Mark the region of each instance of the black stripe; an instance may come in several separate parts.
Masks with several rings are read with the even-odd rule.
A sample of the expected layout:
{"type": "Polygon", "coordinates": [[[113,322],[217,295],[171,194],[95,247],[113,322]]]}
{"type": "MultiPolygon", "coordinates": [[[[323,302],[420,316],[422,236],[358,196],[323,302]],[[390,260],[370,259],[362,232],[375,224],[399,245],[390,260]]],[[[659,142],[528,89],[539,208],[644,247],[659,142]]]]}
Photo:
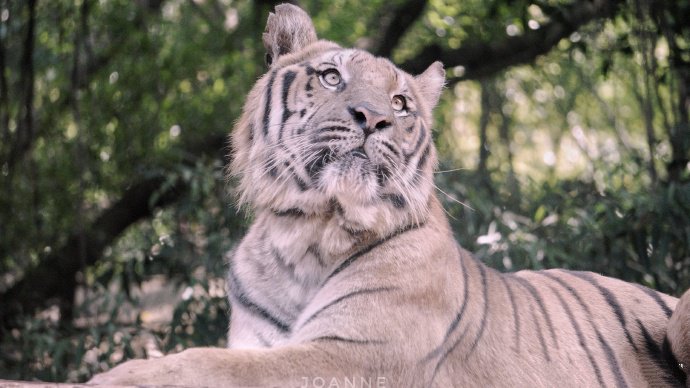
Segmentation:
{"type": "Polygon", "coordinates": [[[417,165],[417,170],[421,170],[425,164],[428,157],[430,153],[431,148],[431,144],[427,144],[419,159],[419,161],[417,165]]]}
{"type": "Polygon", "coordinates": [[[401,209],[405,208],[406,204],[405,198],[402,195],[398,194],[385,194],[381,196],[381,198],[392,203],[393,206],[397,209],[401,209]]]}
{"type": "Polygon", "coordinates": [[[275,317],[264,308],[249,298],[235,274],[233,264],[232,258],[228,263],[228,276],[230,277],[229,285],[229,289],[234,298],[246,309],[258,315],[275,326],[281,332],[286,333],[290,331],[290,326],[275,317]]]}
{"type": "Polygon", "coordinates": [[[515,350],[518,354],[520,351],[520,339],[521,335],[520,330],[520,321],[518,311],[518,307],[515,300],[515,295],[504,274],[500,274],[499,276],[503,283],[505,287],[512,307],[514,324],[515,328],[515,333],[514,331],[516,345],[515,350]]]}
{"type": "MultiPolygon", "coordinates": [[[[450,336],[456,329],[461,321],[465,311],[469,297],[469,277],[462,254],[458,251],[463,278],[463,300],[458,312],[447,329],[441,344],[424,357],[423,361],[427,361],[435,357],[440,354],[443,347],[447,342],[450,336]]],[[[446,352],[439,362],[440,364],[447,355],[446,352]]],[[[436,369],[438,369],[438,363],[436,369]]]]}
{"type": "Polygon", "coordinates": [[[620,388],[628,387],[628,384],[626,382],[617,359],[613,350],[596,327],[595,326],[595,331],[597,335],[599,341],[607,356],[607,359],[616,379],[616,386],[620,388]]]}
{"type": "Polygon", "coordinates": [[[331,211],[335,212],[338,216],[344,217],[344,209],[343,209],[341,204],[340,203],[337,199],[331,199],[329,204],[330,206],[331,211]]]}
{"type": "MultiPolygon", "coordinates": [[[[309,115],[303,122],[310,123],[313,118],[319,111],[319,109],[314,109],[309,115]]],[[[301,127],[297,129],[297,134],[303,134],[306,130],[309,127],[305,126],[301,127]]],[[[315,104],[311,101],[308,105],[309,108],[313,108],[315,104]]],[[[308,97],[312,97],[309,94],[308,97]]]]}
{"type": "Polygon", "coordinates": [[[297,74],[292,71],[286,71],[286,72],[283,78],[282,89],[282,103],[283,111],[280,130],[279,135],[279,139],[282,139],[285,124],[294,112],[291,111],[288,107],[288,100],[290,88],[295,79],[297,74]]]}
{"type": "Polygon", "coordinates": [[[427,145],[424,151],[420,157],[418,163],[417,162],[416,172],[413,178],[413,183],[418,184],[423,175],[418,172],[424,169],[423,168],[430,153],[431,149],[431,144],[427,144],[427,145]]]}
{"type": "Polygon", "coordinates": [[[343,225],[339,227],[351,237],[354,238],[359,238],[367,231],[364,229],[356,230],[346,225],[343,225]]]}
{"type": "Polygon", "coordinates": [[[343,342],[353,344],[384,344],[386,341],[376,340],[368,340],[358,339],[346,338],[333,335],[335,336],[325,336],[316,338],[311,341],[332,341],[343,342]]]}
{"type": "Polygon", "coordinates": [[[649,353],[651,359],[663,373],[663,378],[668,385],[678,387],[684,387],[686,379],[685,375],[676,362],[672,365],[668,362],[674,362],[675,358],[671,352],[671,360],[669,357],[670,349],[663,351],[664,344],[661,346],[657,343],[649,332],[640,320],[641,319],[635,319],[643,335],[647,352],[649,353]]]}
{"type": "Polygon", "coordinates": [[[286,54],[289,53],[290,48],[288,46],[284,45],[279,45],[278,57],[286,54]]]}
{"type": "Polygon", "coordinates": [[[332,161],[332,155],[330,150],[328,147],[324,147],[315,155],[313,160],[306,165],[306,170],[310,178],[314,181],[317,179],[320,173],[326,165],[332,161]]]}
{"type": "Polygon", "coordinates": [[[255,332],[254,334],[262,346],[269,348],[273,345],[272,344],[262,336],[260,332],[255,332]]]}
{"type": "Polygon", "coordinates": [[[596,279],[590,274],[592,273],[585,272],[567,271],[567,273],[582,279],[588,282],[597,288],[606,301],[611,307],[625,333],[628,342],[637,353],[638,350],[627,327],[626,319],[622,308],[615,295],[608,289],[600,285],[596,279]]]}
{"type": "Polygon", "coordinates": [[[356,296],[390,291],[397,289],[396,287],[379,287],[381,288],[366,289],[362,289],[354,291],[339,297],[325,305],[312,314],[309,318],[305,320],[301,327],[305,326],[314,319],[320,314],[324,311],[345,300],[356,296]]]}
{"type": "Polygon", "coordinates": [[[269,155],[267,158],[265,165],[265,170],[267,174],[271,177],[275,179],[279,176],[279,172],[278,167],[281,163],[276,159],[277,155],[273,154],[275,155],[269,155]]]}
{"type": "Polygon", "coordinates": [[[275,79],[276,73],[275,69],[271,74],[266,88],[265,99],[265,106],[263,118],[263,131],[264,137],[267,137],[270,123],[270,117],[272,102],[272,89],[275,79]]]}
{"type": "Polygon", "coordinates": [[[384,187],[385,183],[389,178],[391,174],[390,170],[386,167],[384,166],[377,166],[376,171],[377,182],[380,187],[384,187]]]}
{"type": "Polygon", "coordinates": [[[545,320],[547,325],[556,349],[559,348],[557,339],[556,334],[554,329],[549,315],[546,310],[543,300],[538,292],[530,282],[526,279],[522,278],[518,276],[512,276],[516,281],[528,290],[528,291],[536,302],[545,320]]]}
{"type": "Polygon", "coordinates": [[[639,284],[635,284],[637,287],[653,299],[659,306],[663,311],[667,319],[671,317],[673,310],[665,303],[661,297],[659,292],[646,287],[639,284]]]}
{"type": "Polygon", "coordinates": [[[309,188],[308,184],[300,177],[295,174],[293,176],[296,184],[301,192],[304,192],[308,190],[309,188]]]}
{"type": "MultiPolygon", "coordinates": [[[[486,275],[484,266],[481,263],[477,262],[483,284],[484,306],[484,310],[480,324],[479,331],[468,351],[465,356],[465,361],[469,358],[475,349],[484,332],[486,325],[486,318],[488,314],[488,284],[486,280],[486,275]]],[[[469,330],[464,330],[454,342],[452,346],[446,350],[437,363],[432,378],[432,382],[438,372],[438,371],[447,358],[456,348],[464,338],[468,331],[469,330]]]]}
{"type": "Polygon", "coordinates": [[[535,310],[531,310],[532,316],[532,321],[535,323],[539,341],[541,345],[543,353],[547,362],[551,361],[548,348],[547,347],[546,343],[541,326],[541,324],[537,317],[535,310]]]}
{"type": "Polygon", "coordinates": [[[421,148],[423,143],[427,136],[426,129],[423,123],[420,127],[419,136],[415,145],[411,152],[405,154],[405,164],[408,164],[410,160],[421,148]]]}
{"type": "Polygon", "coordinates": [[[662,356],[671,372],[674,377],[685,386],[687,380],[687,376],[684,371],[680,368],[680,364],[673,353],[671,349],[670,343],[668,338],[669,337],[665,336],[661,348],[662,356]]]}
{"type": "Polygon", "coordinates": [[[588,306],[573,287],[564,280],[551,273],[543,271],[539,271],[538,274],[545,276],[556,282],[565,289],[576,299],[587,315],[587,322],[590,322],[598,338],[600,344],[606,353],[609,365],[616,379],[616,387],[628,387],[618,361],[613,350],[600,332],[595,323],[594,318],[588,306]]]}
{"type": "MultiPolygon", "coordinates": [[[[449,327],[441,344],[426,356],[422,361],[425,362],[437,356],[453,331],[457,328],[461,320],[469,298],[469,277],[462,253],[456,244],[456,247],[462,270],[464,286],[463,302],[459,312],[449,327]]],[[[449,354],[453,351],[464,338],[468,331],[466,330],[462,332],[450,348],[447,349],[439,358],[436,364],[431,380],[433,382],[440,368],[447,358],[449,354]]]]}
{"type": "Polygon", "coordinates": [[[307,63],[301,63],[300,66],[305,68],[305,72],[308,77],[308,81],[306,83],[304,91],[305,90],[309,95],[310,93],[313,89],[312,83],[315,79],[314,74],[316,74],[316,69],[307,63]]]}
{"type": "Polygon", "coordinates": [[[325,134],[315,137],[314,140],[316,142],[328,142],[334,140],[342,140],[347,139],[347,137],[343,135],[334,133],[327,133],[329,134],[325,134]]]}
{"type": "MultiPolygon", "coordinates": [[[[330,67],[335,67],[339,66],[335,63],[335,58],[337,54],[331,57],[331,62],[325,61],[320,63],[321,66],[326,65],[327,65],[330,67]]],[[[316,73],[320,75],[323,72],[316,69],[316,73]]],[[[351,61],[355,58],[354,57],[350,57],[351,61]]]]}
{"type": "Polygon", "coordinates": [[[412,224],[398,230],[389,235],[378,240],[356,253],[351,256],[340,264],[325,280],[322,285],[322,287],[332,278],[347,268],[359,258],[364,255],[368,253],[377,247],[402,234],[419,228],[425,224],[421,223],[422,224],[412,224]]]}
{"type": "Polygon", "coordinates": [[[320,267],[326,267],[326,265],[321,254],[317,245],[313,244],[308,247],[306,252],[312,254],[315,258],[320,267]]]}
{"type": "Polygon", "coordinates": [[[435,367],[432,377],[432,382],[433,380],[437,374],[441,366],[445,361],[450,353],[452,353],[459,344],[464,338],[468,331],[466,330],[460,333],[460,335],[449,349],[445,352],[442,355],[439,359],[435,367]]]}
{"type": "Polygon", "coordinates": [[[279,171],[277,167],[278,166],[272,165],[274,166],[268,165],[267,168],[267,172],[270,177],[274,179],[276,179],[279,175],[279,171]]]}
{"type": "Polygon", "coordinates": [[[488,284],[486,276],[486,269],[484,265],[478,262],[477,263],[480,271],[482,284],[483,284],[483,291],[484,309],[480,323],[479,331],[477,335],[468,352],[465,357],[466,360],[471,356],[484,333],[486,326],[486,321],[488,314],[489,305],[488,292],[488,284]]]}
{"type": "Polygon", "coordinates": [[[605,386],[599,367],[596,363],[588,346],[578,323],[577,324],[578,320],[574,316],[568,305],[557,290],[553,287],[549,287],[555,295],[561,304],[562,307],[566,313],[574,330],[575,330],[580,345],[584,350],[594,371],[600,386],[605,386]]]}
{"type": "MultiPolygon", "coordinates": [[[[535,331],[537,335],[542,348],[543,355],[548,362],[550,362],[550,358],[548,349],[544,338],[543,333],[540,322],[537,318],[536,313],[534,309],[530,308],[529,310],[532,316],[532,321],[536,326],[536,331],[535,331]]],[[[508,278],[505,280],[515,280],[517,284],[525,288],[520,282],[516,280],[518,278],[512,274],[503,274],[508,278]]]]}
{"type": "Polygon", "coordinates": [[[291,166],[290,169],[291,174],[299,190],[303,192],[307,191],[309,189],[309,185],[296,173],[295,169],[291,166]]]}
{"type": "Polygon", "coordinates": [[[342,132],[351,132],[351,128],[344,126],[332,125],[334,126],[329,126],[321,128],[316,132],[318,133],[331,131],[342,132]]]}
{"type": "Polygon", "coordinates": [[[382,144],[392,153],[397,157],[400,157],[400,152],[390,143],[386,141],[382,141],[381,144],[382,144]]]}
{"type": "Polygon", "coordinates": [[[272,210],[274,215],[280,217],[304,217],[305,215],[304,211],[296,207],[295,207],[283,210],[272,210]]]}
{"type": "Polygon", "coordinates": [[[280,252],[274,247],[272,247],[271,252],[275,261],[280,269],[285,273],[287,273],[288,277],[294,282],[299,283],[302,281],[295,275],[295,265],[288,263],[280,252]]]}

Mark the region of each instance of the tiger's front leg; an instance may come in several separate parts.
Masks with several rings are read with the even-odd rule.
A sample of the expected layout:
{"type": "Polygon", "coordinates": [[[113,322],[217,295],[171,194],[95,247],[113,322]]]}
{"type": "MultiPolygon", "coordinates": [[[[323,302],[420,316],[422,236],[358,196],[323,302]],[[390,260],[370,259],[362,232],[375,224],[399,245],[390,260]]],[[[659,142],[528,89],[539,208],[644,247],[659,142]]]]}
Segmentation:
{"type": "Polygon", "coordinates": [[[147,385],[225,387],[245,387],[249,386],[270,387],[357,386],[385,386],[386,377],[362,375],[363,368],[352,368],[355,364],[333,345],[326,346],[316,343],[310,343],[271,349],[234,349],[212,348],[191,348],[179,353],[155,359],[129,361],[91,379],[89,384],[114,385],[147,385]]]}

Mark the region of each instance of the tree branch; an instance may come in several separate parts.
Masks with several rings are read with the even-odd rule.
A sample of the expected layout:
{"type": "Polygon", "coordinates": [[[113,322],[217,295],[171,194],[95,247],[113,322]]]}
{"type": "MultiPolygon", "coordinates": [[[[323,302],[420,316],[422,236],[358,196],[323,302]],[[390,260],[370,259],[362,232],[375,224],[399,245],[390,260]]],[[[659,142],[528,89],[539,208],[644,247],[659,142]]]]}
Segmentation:
{"type": "Polygon", "coordinates": [[[489,76],[514,65],[529,63],[549,51],[562,39],[568,36],[587,23],[594,20],[613,16],[622,0],[577,0],[572,3],[559,9],[553,14],[549,15],[550,22],[546,23],[536,30],[528,30],[520,36],[509,36],[502,40],[491,42],[470,42],[456,49],[445,49],[437,45],[430,45],[423,49],[418,55],[402,64],[401,68],[412,74],[420,74],[433,62],[440,59],[448,69],[459,66],[464,67],[464,75],[450,79],[449,83],[489,76]]]}
{"type": "Polygon", "coordinates": [[[30,147],[34,139],[33,110],[34,86],[34,57],[35,35],[36,13],[36,0],[29,0],[27,4],[28,12],[27,31],[23,46],[22,56],[20,62],[21,73],[20,78],[20,85],[22,96],[17,130],[14,141],[10,150],[7,163],[11,166],[23,156],[30,147]]]}
{"type": "MultiPolygon", "coordinates": [[[[100,259],[105,248],[115,242],[122,232],[137,221],[150,217],[154,209],[167,206],[180,199],[187,190],[187,183],[180,179],[171,182],[165,175],[161,175],[142,179],[127,186],[119,199],[106,209],[91,223],[70,234],[65,244],[41,260],[39,265],[28,270],[21,280],[0,295],[0,327],[12,327],[13,320],[20,315],[33,313],[37,309],[56,304],[60,307],[62,314],[67,316],[71,314],[72,301],[77,284],[75,275],[82,269],[83,264],[93,265],[100,259]],[[85,253],[85,263],[81,261],[81,250],[85,253]]],[[[187,152],[200,157],[209,155],[209,150],[214,157],[224,157],[225,135],[215,135],[189,146],[187,152]]]]}
{"type": "MultiPolygon", "coordinates": [[[[16,137],[10,145],[10,149],[0,156],[0,161],[5,163],[9,171],[13,171],[16,164],[22,161],[25,154],[31,150],[34,141],[42,135],[41,129],[54,123],[33,123],[33,116],[40,118],[41,111],[34,111],[33,102],[33,79],[34,75],[33,64],[35,33],[35,6],[36,0],[32,0],[29,4],[30,15],[27,29],[31,32],[26,36],[25,49],[31,43],[31,51],[24,51],[20,68],[22,79],[19,84],[22,91],[28,90],[25,84],[31,84],[30,96],[25,94],[22,100],[22,108],[24,113],[20,112],[16,137]],[[32,137],[23,136],[22,128],[27,126],[31,127],[32,137]],[[33,133],[35,128],[38,133],[33,133]],[[27,116],[26,112],[32,112],[27,116]]],[[[94,56],[88,43],[88,31],[83,39],[87,55],[80,69],[81,73],[74,84],[74,74],[70,74],[71,83],[69,89],[62,93],[60,99],[53,105],[61,109],[69,106],[76,97],[72,95],[74,90],[81,90],[87,87],[91,77],[110,64],[111,60],[126,48],[126,44],[131,37],[127,34],[114,34],[104,41],[112,42],[98,54],[94,56]]],[[[138,10],[133,22],[135,29],[141,31],[146,31],[145,19],[147,14],[159,12],[164,0],[140,0],[138,10]]],[[[0,84],[5,78],[0,77],[0,84]]],[[[3,97],[0,93],[0,102],[3,97]]],[[[0,113],[3,108],[0,104],[0,113]]],[[[0,92],[4,91],[0,86],[0,92]]],[[[1,114],[0,118],[5,120],[1,114]]],[[[4,167],[0,163],[0,168],[4,167]]]]}
{"type": "MultiPolygon", "coordinates": [[[[0,131],[3,139],[9,139],[10,135],[9,128],[9,110],[8,83],[7,78],[5,52],[6,52],[4,38],[0,36],[0,131]]],[[[5,22],[0,21],[0,27],[6,29],[9,24],[9,21],[5,22]]],[[[3,9],[7,7],[4,1],[1,3],[3,9]]],[[[4,151],[1,147],[0,152],[4,151]]]]}
{"type": "Polygon", "coordinates": [[[382,37],[373,48],[372,53],[378,56],[386,57],[390,57],[393,50],[398,44],[400,40],[413,23],[422,15],[427,3],[427,0],[409,0],[402,4],[389,16],[384,19],[382,31],[380,35],[382,37]]]}
{"type": "Polygon", "coordinates": [[[666,163],[666,169],[668,173],[668,180],[672,182],[679,182],[684,180],[684,173],[690,160],[690,63],[683,55],[687,50],[678,42],[678,38],[683,37],[687,23],[687,17],[690,12],[687,6],[680,5],[672,1],[671,2],[650,3],[651,9],[651,14],[660,30],[661,35],[665,37],[670,50],[670,61],[672,73],[677,80],[676,90],[672,99],[676,114],[675,123],[666,127],[668,136],[671,146],[671,160],[666,163]]]}
{"type": "Polygon", "coordinates": [[[162,192],[156,201],[150,207],[150,201],[166,182],[164,177],[159,176],[142,180],[128,187],[121,198],[105,211],[90,225],[84,228],[83,245],[80,232],[72,233],[64,246],[42,259],[39,265],[27,271],[23,278],[6,292],[0,295],[0,314],[4,328],[12,324],[11,319],[20,314],[31,314],[34,310],[52,304],[58,304],[63,314],[67,315],[71,314],[71,302],[77,285],[75,275],[82,268],[81,251],[85,253],[86,264],[94,264],[101,256],[104,249],[110,244],[130,225],[151,215],[153,208],[167,205],[177,199],[184,191],[185,187],[177,181],[171,188],[162,192]]]}

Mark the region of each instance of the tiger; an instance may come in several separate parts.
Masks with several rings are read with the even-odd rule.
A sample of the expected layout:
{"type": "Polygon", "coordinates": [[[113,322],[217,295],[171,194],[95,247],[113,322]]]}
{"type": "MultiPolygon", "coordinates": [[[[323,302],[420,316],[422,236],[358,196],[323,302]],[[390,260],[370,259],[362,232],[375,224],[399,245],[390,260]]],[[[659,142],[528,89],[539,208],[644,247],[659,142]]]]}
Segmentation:
{"type": "Polygon", "coordinates": [[[251,90],[231,136],[232,158],[228,174],[235,179],[239,206],[248,209],[254,218],[245,236],[227,256],[227,290],[231,308],[227,348],[192,348],[160,358],[129,361],[91,379],[94,384],[176,385],[218,387],[503,387],[687,387],[686,366],[690,359],[690,293],[678,299],[639,285],[592,273],[557,269],[503,273],[488,267],[462,248],[455,240],[432,181],[438,157],[432,138],[432,112],[445,86],[445,69],[438,61],[416,76],[405,73],[389,60],[318,38],[309,15],[295,5],[281,4],[269,16],[263,38],[268,69],[251,90]]]}

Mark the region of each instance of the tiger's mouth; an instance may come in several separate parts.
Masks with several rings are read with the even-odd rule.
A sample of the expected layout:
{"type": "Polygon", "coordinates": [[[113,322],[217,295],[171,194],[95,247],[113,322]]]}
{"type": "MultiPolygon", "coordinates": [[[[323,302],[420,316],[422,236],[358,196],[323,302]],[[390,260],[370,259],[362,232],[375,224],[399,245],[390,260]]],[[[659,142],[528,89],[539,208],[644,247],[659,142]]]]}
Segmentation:
{"type": "Polygon", "coordinates": [[[348,154],[356,158],[369,159],[369,158],[363,146],[361,146],[348,152],[348,154]]]}
{"type": "Polygon", "coordinates": [[[403,208],[408,201],[399,194],[391,194],[392,190],[404,190],[405,183],[396,177],[395,162],[383,152],[377,140],[372,139],[372,143],[368,143],[366,138],[332,141],[328,144],[320,142],[313,145],[311,156],[304,164],[306,173],[309,177],[315,189],[328,198],[337,198],[341,203],[356,204],[370,206],[384,202],[389,202],[396,208],[403,208]],[[391,189],[392,183],[396,188],[391,189]]]}
{"type": "Polygon", "coordinates": [[[374,162],[375,158],[368,154],[364,144],[362,144],[346,150],[330,147],[318,151],[311,161],[306,164],[306,170],[312,181],[316,182],[327,183],[323,180],[344,179],[354,180],[366,185],[377,185],[381,188],[389,176],[389,168],[374,162]]]}
{"type": "Polygon", "coordinates": [[[337,169],[344,170],[352,167],[357,164],[362,164],[367,161],[369,161],[369,157],[363,147],[362,145],[349,151],[340,153],[335,151],[332,149],[324,149],[317,153],[311,162],[307,164],[307,171],[310,177],[314,180],[318,180],[319,177],[324,169],[333,164],[338,162],[341,166],[337,169]]]}
{"type": "Polygon", "coordinates": [[[325,148],[318,152],[315,156],[312,161],[306,164],[307,168],[306,169],[308,174],[312,180],[317,180],[321,173],[324,168],[335,160],[337,159],[332,149],[325,148]]]}

